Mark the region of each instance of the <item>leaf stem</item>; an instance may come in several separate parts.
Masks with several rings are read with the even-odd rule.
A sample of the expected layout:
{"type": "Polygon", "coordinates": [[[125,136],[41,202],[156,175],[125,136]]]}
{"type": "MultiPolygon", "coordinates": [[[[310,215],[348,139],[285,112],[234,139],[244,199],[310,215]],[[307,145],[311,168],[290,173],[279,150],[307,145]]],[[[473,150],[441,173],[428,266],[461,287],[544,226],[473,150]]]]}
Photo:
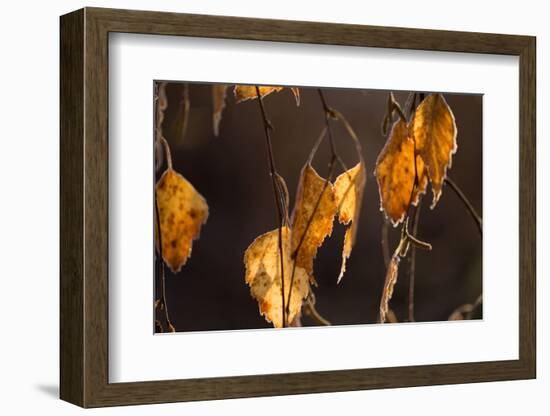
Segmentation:
{"type": "Polygon", "coordinates": [[[264,126],[268,159],[269,169],[272,182],[274,195],[278,218],[278,240],[281,274],[282,326],[283,328],[287,326],[287,320],[285,304],[285,290],[284,269],[283,244],[282,231],[284,218],[283,217],[282,196],[279,182],[277,178],[278,174],[275,165],[272,146],[271,135],[271,131],[273,127],[267,117],[259,88],[256,84],[255,88],[264,126]]]}
{"type": "Polygon", "coordinates": [[[160,224],[160,217],[158,205],[155,191],[155,200],[156,222],[157,231],[158,239],[158,247],[160,260],[160,264],[161,288],[162,292],[161,301],[160,301],[165,313],[166,324],[170,332],[176,332],[175,328],[172,323],[169,316],[167,299],[166,296],[166,284],[165,269],[163,253],[162,244],[162,238],[160,224]]]}

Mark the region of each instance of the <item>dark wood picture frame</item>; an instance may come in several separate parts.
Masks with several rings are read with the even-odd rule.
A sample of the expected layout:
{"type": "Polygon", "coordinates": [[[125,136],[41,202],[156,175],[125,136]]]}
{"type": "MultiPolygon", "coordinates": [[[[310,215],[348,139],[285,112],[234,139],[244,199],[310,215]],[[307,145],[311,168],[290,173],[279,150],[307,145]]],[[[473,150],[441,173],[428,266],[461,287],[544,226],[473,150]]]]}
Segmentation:
{"type": "Polygon", "coordinates": [[[521,36],[274,20],[93,8],[85,8],[63,16],[60,20],[61,111],[60,222],[60,395],[63,400],[85,407],[91,407],[326,392],[536,378],[535,276],[536,213],[535,166],[536,68],[536,41],[534,37],[521,36]],[[520,157],[519,257],[519,359],[515,360],[281,374],[126,383],[109,383],[108,376],[108,66],[108,34],[115,32],[355,46],[510,55],[519,56],[519,138],[518,149],[520,157]]]}

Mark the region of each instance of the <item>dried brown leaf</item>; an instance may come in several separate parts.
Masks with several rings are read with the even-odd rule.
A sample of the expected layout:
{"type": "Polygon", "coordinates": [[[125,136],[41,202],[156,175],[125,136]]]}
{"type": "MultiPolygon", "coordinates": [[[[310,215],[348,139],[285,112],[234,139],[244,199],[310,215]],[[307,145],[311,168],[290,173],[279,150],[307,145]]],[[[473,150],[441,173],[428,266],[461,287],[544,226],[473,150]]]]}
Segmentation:
{"type": "Polygon", "coordinates": [[[392,257],[387,269],[386,274],[385,281],[380,304],[379,311],[379,319],[380,323],[384,323],[388,316],[389,306],[389,302],[392,296],[394,287],[397,280],[398,274],[398,270],[400,258],[396,253],[392,257]]]}
{"type": "Polygon", "coordinates": [[[431,94],[424,99],[416,109],[412,122],[412,130],[416,144],[417,153],[426,165],[427,172],[431,183],[433,194],[432,208],[436,205],[441,195],[442,185],[446,176],[447,169],[451,167],[452,159],[452,155],[457,151],[457,144],[456,140],[457,130],[454,116],[450,108],[444,98],[441,94],[431,94]]]}
{"type": "Polygon", "coordinates": [[[332,184],[328,181],[319,176],[311,164],[307,163],[302,170],[298,187],[295,204],[292,216],[292,242],[291,246],[292,252],[296,259],[296,265],[306,270],[312,283],[316,284],[313,273],[313,261],[319,248],[326,237],[332,235],[333,223],[337,210],[337,206],[332,184]]]}
{"type": "Polygon", "coordinates": [[[293,285],[290,291],[290,285],[292,265],[291,254],[291,232],[289,227],[284,226],[281,230],[283,253],[283,269],[281,273],[281,260],[279,246],[279,228],[264,234],[255,239],[245,252],[244,259],[246,270],[245,281],[250,286],[252,296],[258,301],[260,314],[264,316],[268,322],[272,322],[275,327],[279,328],[283,326],[282,274],[284,279],[285,292],[284,301],[286,307],[291,291],[289,313],[286,318],[288,323],[292,323],[301,309],[302,303],[309,291],[308,274],[302,267],[296,267],[293,285]]]}
{"type": "Polygon", "coordinates": [[[192,242],[199,237],[201,227],[206,221],[208,217],[208,206],[203,196],[198,193],[189,181],[172,169],[168,168],[163,174],[156,185],[156,196],[159,214],[163,259],[173,272],[178,272],[185,263],[191,254],[192,242]]]}
{"type": "Polygon", "coordinates": [[[338,279],[339,283],[346,269],[346,262],[350,255],[354,244],[357,231],[363,193],[366,181],[366,176],[364,163],[360,161],[357,165],[338,176],[334,184],[334,191],[336,198],[338,210],[338,218],[340,223],[348,226],[345,233],[344,245],[342,255],[342,261],[341,270],[338,279]]]}
{"type": "Polygon", "coordinates": [[[213,112],[213,131],[215,136],[219,136],[219,126],[222,118],[222,114],[224,109],[226,105],[226,93],[228,86],[221,84],[217,84],[212,86],[213,112]]]}

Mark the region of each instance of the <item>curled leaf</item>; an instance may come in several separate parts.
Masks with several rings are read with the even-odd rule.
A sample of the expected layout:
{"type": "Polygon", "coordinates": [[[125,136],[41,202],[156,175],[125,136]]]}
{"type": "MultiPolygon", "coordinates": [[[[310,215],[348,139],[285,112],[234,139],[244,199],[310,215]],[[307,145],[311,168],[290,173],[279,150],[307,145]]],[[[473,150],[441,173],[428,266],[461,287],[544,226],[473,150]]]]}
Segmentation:
{"type": "Polygon", "coordinates": [[[303,300],[309,292],[308,274],[302,267],[296,267],[292,289],[290,286],[292,263],[290,251],[291,247],[291,230],[285,225],[281,230],[283,258],[282,265],[284,270],[281,270],[281,259],[279,247],[279,229],[274,230],[257,237],[247,249],[244,256],[244,261],[246,269],[245,281],[250,286],[252,296],[258,301],[260,314],[262,314],[268,322],[272,322],[275,327],[279,328],[283,326],[283,304],[282,283],[283,279],[285,291],[284,298],[285,307],[288,302],[291,291],[289,312],[285,322],[292,323],[301,309],[303,300]]]}
{"type": "MultiPolygon", "coordinates": [[[[208,206],[203,196],[198,193],[189,181],[169,167],[163,174],[156,185],[156,195],[159,217],[163,259],[173,272],[178,272],[185,263],[191,254],[192,242],[199,237],[201,227],[206,221],[208,217],[208,206]]],[[[158,234],[157,237],[157,248],[158,246],[158,234]]]]}
{"type": "Polygon", "coordinates": [[[457,151],[457,144],[456,140],[457,130],[454,116],[450,108],[444,98],[441,94],[431,94],[424,99],[416,109],[412,123],[412,130],[416,144],[417,153],[426,165],[427,172],[431,183],[433,194],[432,208],[436,205],[441,195],[442,185],[446,176],[446,170],[451,167],[452,159],[452,155],[457,151]]]}
{"type": "Polygon", "coordinates": [[[292,231],[291,252],[293,257],[295,256],[296,265],[306,270],[310,278],[311,282],[315,284],[313,273],[313,260],[317,253],[318,248],[322,245],[324,239],[332,233],[334,217],[337,211],[337,206],[332,184],[328,181],[319,176],[311,164],[307,163],[302,170],[298,187],[295,204],[292,216],[292,231]]]}
{"type": "Polygon", "coordinates": [[[213,119],[213,131],[215,136],[219,136],[219,126],[222,118],[222,114],[226,104],[226,97],[227,85],[220,84],[212,85],[213,119]]]}
{"type": "Polygon", "coordinates": [[[340,282],[346,269],[346,262],[350,255],[354,244],[358,226],[358,222],[361,208],[363,191],[366,183],[366,177],[364,163],[360,161],[357,165],[338,176],[334,184],[334,191],[337,203],[338,211],[338,218],[340,223],[348,226],[345,233],[341,270],[337,281],[340,282]]]}
{"type": "Polygon", "coordinates": [[[388,317],[389,307],[389,302],[393,294],[393,290],[398,276],[398,270],[400,259],[396,252],[392,257],[388,266],[386,273],[385,281],[379,308],[379,322],[384,323],[388,317]]]}

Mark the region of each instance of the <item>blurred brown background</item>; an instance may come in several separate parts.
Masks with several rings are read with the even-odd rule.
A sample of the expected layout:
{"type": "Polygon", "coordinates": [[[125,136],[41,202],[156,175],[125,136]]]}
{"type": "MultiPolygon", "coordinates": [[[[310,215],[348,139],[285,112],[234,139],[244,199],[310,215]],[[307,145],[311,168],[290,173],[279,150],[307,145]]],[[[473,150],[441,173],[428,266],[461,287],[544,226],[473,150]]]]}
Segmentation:
{"type": "MultiPolygon", "coordinates": [[[[257,99],[235,105],[232,89],[228,89],[227,103],[222,118],[219,137],[213,136],[211,84],[189,84],[190,107],[187,131],[183,140],[178,135],[182,114],[183,83],[167,83],[168,106],[163,127],[164,134],[171,146],[174,168],[190,181],[209,203],[210,215],[193,247],[192,255],[180,273],[175,275],[166,269],[166,290],[171,319],[178,331],[227,330],[271,327],[258,312],[258,304],[251,296],[244,279],[243,255],[250,243],[258,236],[277,227],[276,213],[269,174],[263,125],[257,99]]],[[[333,233],[319,250],[314,265],[319,288],[314,288],[318,311],[334,325],[376,323],[385,270],[381,245],[381,232],[383,221],[376,180],[373,174],[376,159],[386,140],[381,131],[388,91],[337,89],[323,88],[328,105],[344,114],[360,138],[368,173],[356,243],[347,265],[347,270],[340,284],[336,284],[340,266],[344,228],[335,220],[333,233]]],[[[416,250],[415,321],[445,321],[456,307],[474,301],[482,290],[482,242],[475,224],[461,202],[449,187],[445,187],[441,199],[433,211],[429,209],[432,197],[430,188],[421,207],[418,237],[433,244],[432,252],[416,250]]],[[[301,88],[301,104],[298,108],[289,89],[269,95],[264,101],[267,113],[274,127],[273,148],[277,169],[286,181],[290,192],[292,208],[300,172],[324,124],[324,113],[316,88],[301,88]]],[[[458,148],[449,175],[462,189],[478,212],[482,216],[482,95],[444,93],[456,119],[458,148]]],[[[403,261],[390,305],[400,322],[407,320],[409,273],[408,260],[403,261]]],[[[352,142],[341,125],[332,122],[338,152],[350,168],[357,162],[352,142]]],[[[330,154],[325,140],[316,156],[313,167],[325,178],[330,154]]],[[[399,228],[390,228],[390,252],[395,249],[399,236],[399,228]]],[[[403,108],[409,92],[393,92],[403,108]]],[[[313,321],[304,316],[303,325],[314,325],[313,321]]],[[[157,295],[160,288],[155,276],[157,295]]]]}

